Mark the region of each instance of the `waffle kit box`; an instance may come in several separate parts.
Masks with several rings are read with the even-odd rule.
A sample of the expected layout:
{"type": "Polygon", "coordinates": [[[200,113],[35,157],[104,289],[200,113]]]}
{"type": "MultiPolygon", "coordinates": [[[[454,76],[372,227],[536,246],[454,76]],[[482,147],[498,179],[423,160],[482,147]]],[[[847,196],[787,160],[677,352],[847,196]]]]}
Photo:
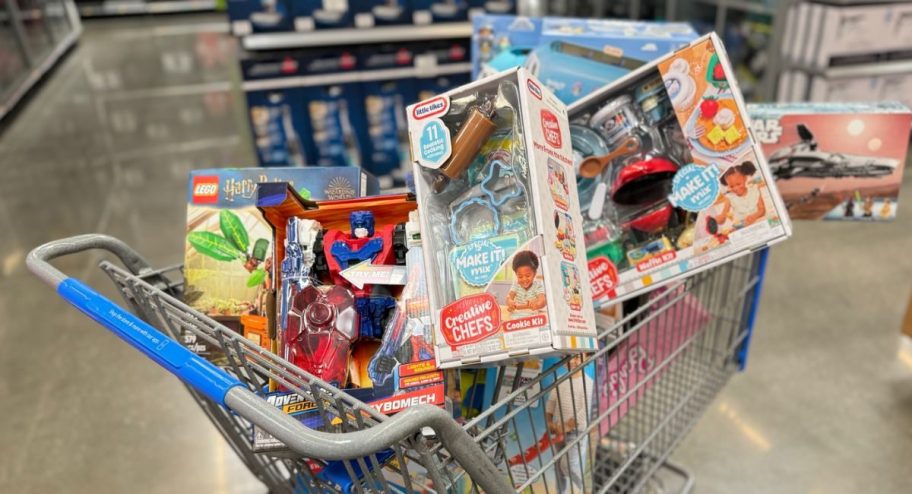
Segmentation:
{"type": "MultiPolygon", "coordinates": [[[[300,194],[313,199],[345,199],[377,194],[377,180],[356,167],[283,167],[270,168],[206,169],[191,172],[188,185],[187,229],[184,264],[185,280],[185,301],[193,308],[244,334],[253,341],[268,348],[268,307],[274,288],[274,266],[272,252],[272,231],[256,206],[256,192],[258,184],[266,182],[291,182],[300,194]]],[[[205,356],[208,351],[204,343],[185,342],[205,356]]]]}
{"type": "Polygon", "coordinates": [[[811,220],[890,220],[895,217],[912,122],[912,111],[897,101],[876,103],[801,103],[748,105],[755,137],[761,144],[770,168],[791,218],[811,220]]]}
{"type": "Polygon", "coordinates": [[[407,112],[412,157],[415,161],[415,185],[426,251],[425,259],[438,362],[441,368],[480,364],[528,356],[596,349],[597,345],[591,297],[586,279],[581,217],[573,173],[572,152],[565,105],[526,70],[519,67],[478,81],[410,106],[407,112]]]}
{"type": "Polygon", "coordinates": [[[760,148],[751,136],[745,106],[720,39],[712,33],[637,70],[570,106],[568,111],[581,208],[585,217],[584,230],[592,289],[597,308],[632,296],[784,239],[792,232],[787,212],[760,148]]]}

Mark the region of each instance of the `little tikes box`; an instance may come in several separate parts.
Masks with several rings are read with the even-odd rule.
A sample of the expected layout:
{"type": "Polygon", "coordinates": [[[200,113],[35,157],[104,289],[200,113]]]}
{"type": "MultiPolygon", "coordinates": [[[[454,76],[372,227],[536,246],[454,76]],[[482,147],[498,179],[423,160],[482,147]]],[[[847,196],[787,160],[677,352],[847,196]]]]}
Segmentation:
{"type": "Polygon", "coordinates": [[[597,348],[593,308],[586,275],[581,219],[573,175],[571,146],[565,106],[536,79],[520,68],[489,77],[408,107],[411,153],[415,163],[415,182],[426,252],[425,260],[434,321],[438,363],[444,368],[567,351],[585,351],[597,348]]]}
{"type": "Polygon", "coordinates": [[[784,239],[792,233],[788,215],[760,149],[752,135],[744,104],[723,46],[716,35],[710,34],[637,70],[571,105],[568,111],[589,264],[589,273],[596,307],[622,300],[784,239]]]}

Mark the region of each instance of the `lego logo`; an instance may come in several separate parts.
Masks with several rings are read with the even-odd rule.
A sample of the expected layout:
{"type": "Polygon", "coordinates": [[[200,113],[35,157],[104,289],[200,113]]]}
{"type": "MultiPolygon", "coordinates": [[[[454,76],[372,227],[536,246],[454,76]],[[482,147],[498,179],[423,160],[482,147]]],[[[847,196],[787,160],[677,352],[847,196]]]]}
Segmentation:
{"type": "Polygon", "coordinates": [[[527,79],[527,87],[530,93],[538,99],[541,100],[543,96],[542,95],[542,91],[539,85],[531,79],[527,79]]]}
{"type": "Polygon", "coordinates": [[[412,109],[412,116],[414,120],[419,120],[446,113],[449,105],[448,99],[442,96],[438,96],[427,101],[416,105],[412,109]]]}
{"type": "Polygon", "coordinates": [[[541,127],[545,141],[551,146],[555,148],[560,148],[562,144],[562,137],[559,120],[557,118],[553,113],[546,109],[542,109],[540,115],[541,127]]]}
{"type": "Polygon", "coordinates": [[[219,182],[217,176],[202,176],[193,178],[192,195],[192,202],[196,204],[213,204],[218,202],[219,182]]]}

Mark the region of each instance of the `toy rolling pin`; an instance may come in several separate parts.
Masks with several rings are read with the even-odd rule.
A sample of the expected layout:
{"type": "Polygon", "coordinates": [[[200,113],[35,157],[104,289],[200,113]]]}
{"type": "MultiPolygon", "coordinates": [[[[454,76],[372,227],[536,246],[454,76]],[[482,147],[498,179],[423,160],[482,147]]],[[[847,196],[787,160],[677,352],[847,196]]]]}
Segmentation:
{"type": "Polygon", "coordinates": [[[591,156],[584,159],[580,164],[579,171],[579,175],[584,178],[594,178],[601,174],[607,165],[614,160],[627,155],[634,153],[639,150],[639,140],[634,137],[629,137],[613,150],[607,154],[602,156],[591,156]]]}
{"type": "Polygon", "coordinates": [[[454,139],[452,154],[445,164],[437,170],[442,173],[436,177],[433,183],[433,189],[436,194],[442,192],[449,182],[460,177],[474,160],[481,148],[496,129],[496,125],[493,120],[495,114],[492,100],[488,100],[481,105],[471,109],[466,120],[460,128],[454,139]]]}

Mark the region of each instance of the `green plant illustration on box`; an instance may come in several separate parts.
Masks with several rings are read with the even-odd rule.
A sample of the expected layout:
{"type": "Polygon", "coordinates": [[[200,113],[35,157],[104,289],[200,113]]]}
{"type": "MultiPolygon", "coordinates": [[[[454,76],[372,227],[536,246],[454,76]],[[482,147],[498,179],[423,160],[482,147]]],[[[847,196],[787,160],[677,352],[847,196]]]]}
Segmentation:
{"type": "Polygon", "coordinates": [[[193,231],[188,234],[187,241],[198,253],[216,260],[226,262],[242,261],[245,268],[250,274],[246,282],[247,287],[254,287],[264,282],[267,275],[266,270],[259,265],[266,260],[269,248],[269,240],[261,238],[255,241],[251,250],[249,235],[240,218],[234,213],[228,210],[221,210],[219,214],[219,224],[222,235],[205,231],[193,231]]]}

